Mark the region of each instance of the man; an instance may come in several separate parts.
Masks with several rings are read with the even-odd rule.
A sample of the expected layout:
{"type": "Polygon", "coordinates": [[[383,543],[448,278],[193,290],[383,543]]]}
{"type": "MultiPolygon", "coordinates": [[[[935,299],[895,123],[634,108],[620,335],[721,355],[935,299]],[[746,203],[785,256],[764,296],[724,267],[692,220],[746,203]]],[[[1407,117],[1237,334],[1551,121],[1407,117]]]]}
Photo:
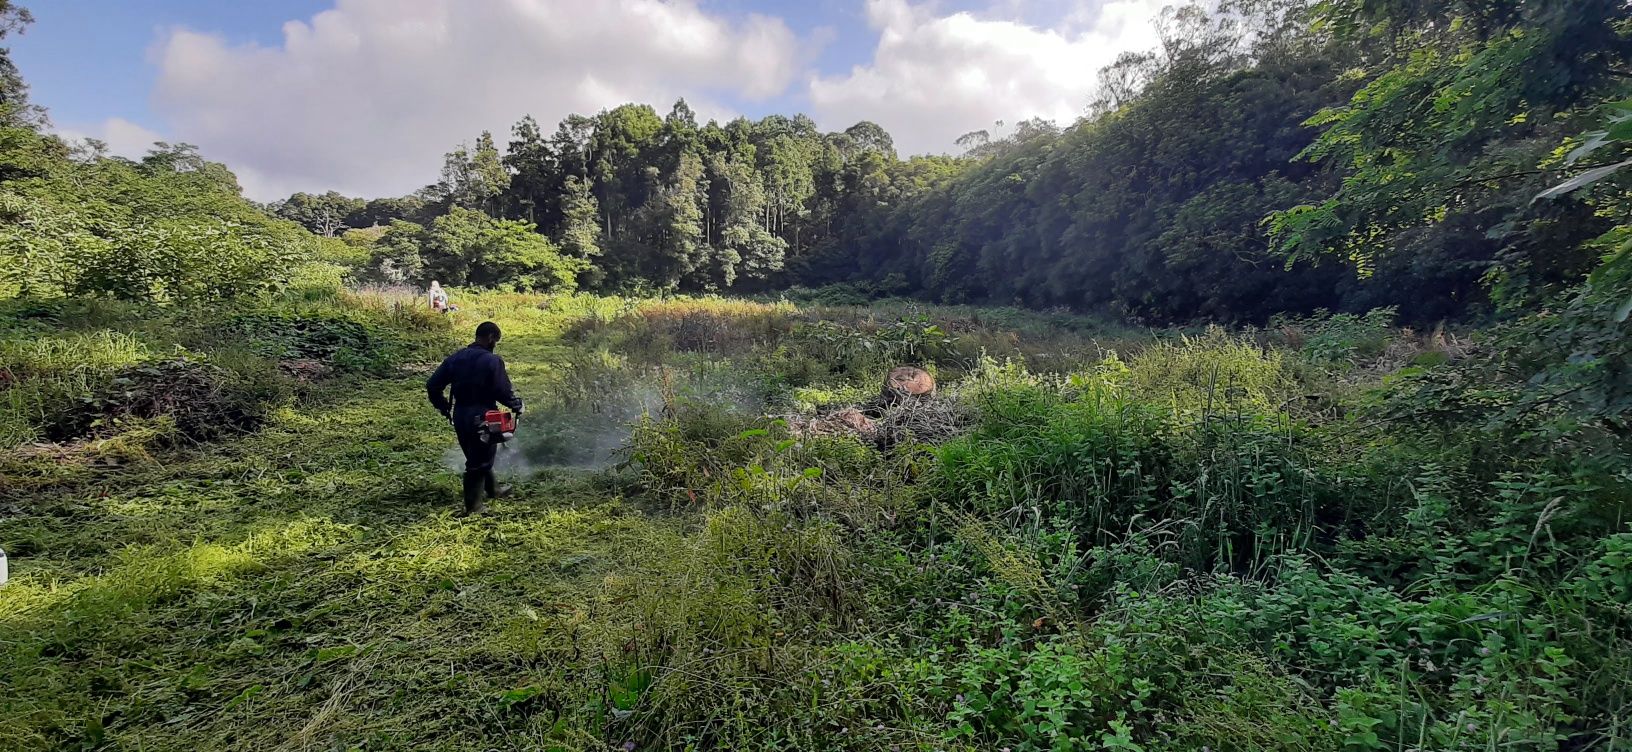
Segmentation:
{"type": "Polygon", "coordinates": [[[431,404],[453,424],[460,447],[466,460],[463,479],[464,515],[475,515],[485,511],[484,492],[489,499],[501,495],[492,472],[498,444],[481,440],[483,415],[503,403],[519,417],[524,405],[514,394],[504,363],[493,351],[502,336],[499,328],[494,322],[485,322],[476,327],[474,343],[446,358],[427,382],[427,391],[431,404]],[[452,404],[443,392],[451,386],[452,404]]]}

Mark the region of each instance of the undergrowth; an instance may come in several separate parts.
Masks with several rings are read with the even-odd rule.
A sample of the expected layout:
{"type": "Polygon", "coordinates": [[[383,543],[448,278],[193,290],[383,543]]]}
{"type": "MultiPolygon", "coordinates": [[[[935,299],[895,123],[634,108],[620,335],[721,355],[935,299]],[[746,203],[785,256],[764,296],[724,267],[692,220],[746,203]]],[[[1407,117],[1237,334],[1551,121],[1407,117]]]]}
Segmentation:
{"type": "Polygon", "coordinates": [[[0,597],[0,749],[201,749],[1377,750],[1620,749],[1632,743],[1632,543],[1624,419],[1590,371],[1558,372],[1561,396],[1533,409],[1524,385],[1549,358],[1522,326],[1471,347],[1390,328],[1387,314],[1278,321],[1273,329],[1135,338],[1079,318],[902,305],[812,307],[788,302],[465,295],[452,316],[429,316],[384,290],[169,317],[169,329],[101,304],[44,304],[16,312],[0,345],[6,369],[7,419],[37,440],[56,415],[107,417],[72,431],[100,452],[159,423],[208,443],[151,441],[146,457],[108,465],[61,447],[6,459],[0,535],[15,577],[0,597]],[[453,518],[458,478],[443,458],[452,440],[401,363],[433,360],[486,317],[505,328],[500,350],[529,406],[517,445],[500,456],[518,489],[484,518],[453,518]],[[257,431],[212,435],[187,425],[215,422],[142,380],[228,392],[259,372],[257,431]],[[883,370],[909,362],[941,380],[936,395],[879,412],[883,370]],[[279,363],[315,359],[328,364],[324,378],[297,384],[279,363]],[[61,411],[81,394],[103,395],[94,410],[61,411]],[[825,420],[848,406],[873,423],[825,420]]]}

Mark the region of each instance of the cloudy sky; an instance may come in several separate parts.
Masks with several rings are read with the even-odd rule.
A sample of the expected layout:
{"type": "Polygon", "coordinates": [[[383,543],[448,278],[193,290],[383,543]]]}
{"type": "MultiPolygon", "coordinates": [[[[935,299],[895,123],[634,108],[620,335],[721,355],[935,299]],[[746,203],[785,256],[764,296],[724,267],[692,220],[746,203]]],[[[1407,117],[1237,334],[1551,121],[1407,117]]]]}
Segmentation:
{"type": "Polygon", "coordinates": [[[509,126],[528,113],[550,128],[562,117],[633,101],[651,103],[661,111],[682,96],[706,119],[804,112],[832,131],[868,118],[886,127],[904,153],[944,153],[963,132],[1037,116],[1068,123],[1084,111],[1098,70],[1123,51],[1154,47],[1153,17],[1171,0],[244,0],[23,0],[38,22],[13,44],[13,54],[60,133],[105,139],[116,153],[137,156],[154,140],[187,141],[235,169],[250,196],[260,199],[331,189],[362,196],[401,195],[432,181],[444,152],[488,129],[504,144],[509,126]]]}

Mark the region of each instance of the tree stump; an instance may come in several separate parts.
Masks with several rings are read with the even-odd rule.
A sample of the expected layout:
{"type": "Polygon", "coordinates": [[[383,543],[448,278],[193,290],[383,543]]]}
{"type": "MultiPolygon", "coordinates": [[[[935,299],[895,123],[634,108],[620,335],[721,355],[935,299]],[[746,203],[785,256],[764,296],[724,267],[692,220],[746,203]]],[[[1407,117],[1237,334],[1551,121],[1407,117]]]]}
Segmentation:
{"type": "Polygon", "coordinates": [[[934,396],[936,386],[933,376],[921,369],[914,367],[896,367],[888,373],[881,391],[881,397],[885,405],[894,405],[909,401],[927,399],[934,396]]]}

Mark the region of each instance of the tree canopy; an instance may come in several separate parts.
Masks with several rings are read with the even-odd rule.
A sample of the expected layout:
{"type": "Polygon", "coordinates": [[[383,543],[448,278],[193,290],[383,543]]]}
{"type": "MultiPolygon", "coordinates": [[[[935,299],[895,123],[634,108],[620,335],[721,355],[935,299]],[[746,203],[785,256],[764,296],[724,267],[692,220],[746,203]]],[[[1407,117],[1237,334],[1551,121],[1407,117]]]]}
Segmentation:
{"type": "Polygon", "coordinates": [[[1227,0],[1209,12],[1196,5],[1172,7],[1160,17],[1158,48],[1124,55],[1102,72],[1098,92],[1083,92],[1087,116],[1069,125],[1033,120],[972,131],[952,144],[963,156],[901,158],[886,130],[871,121],[826,133],[804,115],[701,123],[683,100],[665,113],[638,103],[564,118],[550,135],[530,116],[517,123],[502,155],[489,133],[447,154],[441,180],[410,198],[369,201],[297,193],[276,210],[319,234],[403,219],[427,226],[456,207],[533,225],[581,269],[580,282],[606,289],[751,290],[847,283],[874,294],[915,294],[946,302],[995,302],[1104,311],[1152,322],[1261,321],[1276,313],[1395,307],[1413,321],[1486,313],[1504,300],[1557,293],[1595,264],[1592,240],[1625,221],[1606,205],[1617,178],[1559,201],[1531,202],[1546,185],[1615,159],[1616,145],[1580,166],[1564,159],[1605,103],[1627,95],[1628,9],[1614,0],[1451,3],[1357,0],[1227,0]]]}

